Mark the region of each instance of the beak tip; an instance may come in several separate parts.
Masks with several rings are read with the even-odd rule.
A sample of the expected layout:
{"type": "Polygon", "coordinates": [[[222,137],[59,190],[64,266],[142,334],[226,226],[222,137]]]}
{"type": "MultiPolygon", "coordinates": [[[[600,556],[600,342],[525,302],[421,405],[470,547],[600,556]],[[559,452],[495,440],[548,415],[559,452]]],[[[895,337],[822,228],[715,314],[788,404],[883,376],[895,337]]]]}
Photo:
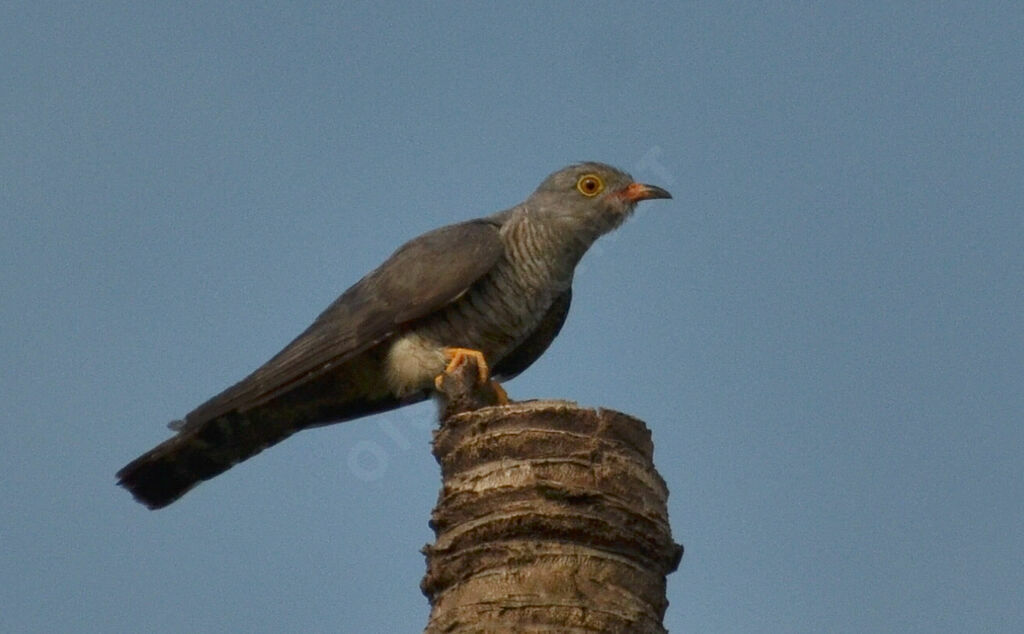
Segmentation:
{"type": "Polygon", "coordinates": [[[671,199],[673,198],[670,192],[658,186],[643,184],[642,186],[644,194],[643,199],[671,199]]]}
{"type": "Polygon", "coordinates": [[[672,195],[666,190],[660,187],[652,185],[634,182],[618,192],[617,195],[629,203],[634,204],[640,201],[654,199],[671,199],[672,195]]]}

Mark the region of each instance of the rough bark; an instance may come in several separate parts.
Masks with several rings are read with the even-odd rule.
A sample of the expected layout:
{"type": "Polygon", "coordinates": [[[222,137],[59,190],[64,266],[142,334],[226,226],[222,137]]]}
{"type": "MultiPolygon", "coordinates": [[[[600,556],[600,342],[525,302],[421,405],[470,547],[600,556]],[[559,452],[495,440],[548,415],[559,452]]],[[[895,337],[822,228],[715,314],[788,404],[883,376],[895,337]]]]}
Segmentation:
{"type": "Polygon", "coordinates": [[[611,410],[582,408],[565,401],[535,401],[496,406],[493,390],[474,387],[475,368],[463,368],[444,379],[442,389],[449,397],[442,412],[443,422],[434,437],[434,454],[441,466],[443,485],[431,522],[437,542],[424,548],[428,569],[421,586],[432,607],[427,633],[508,632],[665,632],[661,622],[668,603],[665,594],[666,575],[677,568],[683,548],[672,540],[667,516],[665,483],[653,468],[651,435],[642,421],[611,410]]]}

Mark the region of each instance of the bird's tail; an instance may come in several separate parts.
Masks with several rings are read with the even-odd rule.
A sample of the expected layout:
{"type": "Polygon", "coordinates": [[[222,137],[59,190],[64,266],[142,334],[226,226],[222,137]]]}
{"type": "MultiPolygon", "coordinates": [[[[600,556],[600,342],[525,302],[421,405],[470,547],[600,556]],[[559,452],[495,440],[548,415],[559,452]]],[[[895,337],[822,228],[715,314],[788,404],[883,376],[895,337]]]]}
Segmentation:
{"type": "Polygon", "coordinates": [[[243,415],[231,414],[211,420],[185,423],[177,434],[131,462],[117,473],[118,484],[130,491],[137,501],[152,509],[163,508],[176,500],[199,483],[220,474],[236,464],[257,454],[264,449],[285,439],[297,430],[294,426],[264,420],[259,422],[243,415]]]}

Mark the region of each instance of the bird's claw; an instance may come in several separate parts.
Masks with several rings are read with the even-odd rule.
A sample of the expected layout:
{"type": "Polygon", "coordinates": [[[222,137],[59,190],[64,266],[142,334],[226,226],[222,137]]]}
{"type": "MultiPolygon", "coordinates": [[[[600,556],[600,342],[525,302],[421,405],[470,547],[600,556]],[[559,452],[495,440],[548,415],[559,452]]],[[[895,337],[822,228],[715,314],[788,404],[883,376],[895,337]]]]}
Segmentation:
{"type": "Polygon", "coordinates": [[[486,361],[482,352],[474,349],[453,347],[444,349],[445,354],[449,361],[444,371],[444,374],[453,374],[468,358],[472,358],[476,363],[478,374],[478,383],[482,385],[486,384],[490,377],[490,371],[486,361]]]}
{"type": "MultiPolygon", "coordinates": [[[[442,373],[436,376],[434,381],[437,391],[451,397],[453,386],[458,385],[458,377],[464,365],[468,363],[475,365],[476,375],[477,394],[489,393],[490,404],[506,405],[510,402],[506,391],[498,382],[490,378],[490,371],[483,354],[478,350],[463,348],[445,348],[444,351],[448,361],[446,368],[442,373]],[[449,378],[455,378],[455,382],[448,382],[449,378]],[[481,392],[478,388],[486,388],[481,392]]],[[[463,376],[472,371],[472,367],[462,371],[463,376]]],[[[469,385],[463,383],[463,389],[469,389],[469,385]]],[[[467,375],[464,380],[473,381],[467,375]]]]}

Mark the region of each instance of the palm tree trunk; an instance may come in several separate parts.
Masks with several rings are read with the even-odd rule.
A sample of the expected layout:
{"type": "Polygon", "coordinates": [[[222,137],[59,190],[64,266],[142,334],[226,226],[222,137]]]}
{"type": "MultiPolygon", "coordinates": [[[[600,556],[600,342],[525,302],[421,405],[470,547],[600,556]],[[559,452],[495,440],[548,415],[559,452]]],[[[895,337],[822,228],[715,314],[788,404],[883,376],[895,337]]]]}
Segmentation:
{"type": "Polygon", "coordinates": [[[421,586],[432,607],[427,633],[506,632],[665,632],[661,622],[666,608],[666,575],[677,568],[683,548],[672,541],[666,508],[667,488],[652,464],[653,445],[644,422],[613,410],[586,409],[564,401],[536,401],[476,409],[496,399],[487,389],[467,388],[476,372],[474,367],[460,376],[446,376],[442,390],[449,396],[441,427],[434,435],[433,452],[441,466],[443,485],[431,521],[437,540],[424,548],[428,569],[421,586]]]}

